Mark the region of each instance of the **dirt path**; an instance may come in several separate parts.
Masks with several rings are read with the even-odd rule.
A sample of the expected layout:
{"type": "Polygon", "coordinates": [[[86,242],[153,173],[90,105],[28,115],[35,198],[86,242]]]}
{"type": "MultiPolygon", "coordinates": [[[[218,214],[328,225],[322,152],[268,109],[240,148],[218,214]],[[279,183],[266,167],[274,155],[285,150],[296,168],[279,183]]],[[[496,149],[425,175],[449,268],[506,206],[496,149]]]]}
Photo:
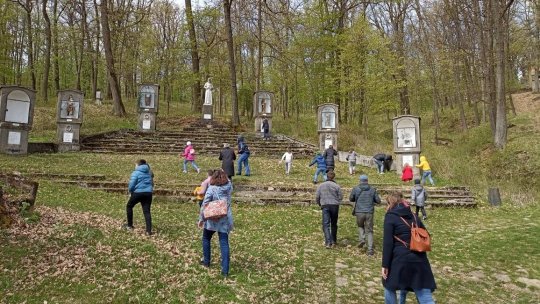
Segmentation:
{"type": "Polygon", "coordinates": [[[535,94],[531,92],[525,92],[521,93],[517,93],[512,95],[513,100],[516,108],[516,112],[521,114],[525,113],[529,113],[534,122],[536,130],[540,130],[540,115],[536,114],[540,111],[540,94],[535,94]]]}

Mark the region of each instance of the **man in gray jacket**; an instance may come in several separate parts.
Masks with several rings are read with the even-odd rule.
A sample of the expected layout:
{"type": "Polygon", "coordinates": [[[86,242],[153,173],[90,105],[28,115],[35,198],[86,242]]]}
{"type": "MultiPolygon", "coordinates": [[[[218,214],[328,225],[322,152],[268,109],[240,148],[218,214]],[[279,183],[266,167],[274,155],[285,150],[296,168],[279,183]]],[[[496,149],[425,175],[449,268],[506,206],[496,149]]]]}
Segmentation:
{"type": "Polygon", "coordinates": [[[335,174],[333,171],[327,172],[327,180],[319,186],[316,192],[316,201],[322,210],[322,228],[324,235],[326,248],[330,248],[336,245],[337,239],[337,225],[339,210],[339,205],[343,198],[343,194],[339,185],[334,182],[335,174]]]}
{"type": "Polygon", "coordinates": [[[363,247],[365,244],[365,237],[367,233],[368,252],[366,253],[370,256],[374,255],[373,244],[373,226],[374,204],[380,204],[381,201],[376,189],[372,187],[368,184],[368,179],[367,175],[360,175],[360,184],[353,189],[350,195],[350,201],[354,202],[353,213],[356,217],[359,230],[359,247],[363,247]]]}

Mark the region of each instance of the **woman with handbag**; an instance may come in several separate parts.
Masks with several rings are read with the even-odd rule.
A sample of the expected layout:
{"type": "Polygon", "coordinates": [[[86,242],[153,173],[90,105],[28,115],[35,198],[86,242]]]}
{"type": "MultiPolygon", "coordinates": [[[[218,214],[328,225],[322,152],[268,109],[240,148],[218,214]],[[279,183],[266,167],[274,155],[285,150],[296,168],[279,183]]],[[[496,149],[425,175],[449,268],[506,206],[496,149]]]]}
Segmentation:
{"type": "Polygon", "coordinates": [[[432,293],[436,288],[436,284],[434,278],[426,252],[415,251],[415,246],[411,246],[411,227],[426,228],[423,224],[412,212],[409,207],[404,205],[400,197],[401,193],[393,193],[387,197],[388,204],[384,221],[382,265],[382,274],[385,298],[385,304],[392,304],[397,303],[396,290],[400,290],[400,299],[399,303],[405,303],[406,295],[407,291],[414,291],[419,304],[429,304],[434,303],[432,293]]]}
{"type": "Polygon", "coordinates": [[[221,259],[222,275],[227,277],[229,273],[230,255],[228,234],[233,230],[233,219],[231,207],[232,184],[229,179],[225,171],[218,169],[213,174],[210,181],[210,185],[206,192],[200,211],[198,227],[203,229],[202,241],[203,253],[203,259],[200,263],[206,267],[210,267],[211,255],[211,239],[215,232],[218,233],[221,252],[221,259]]]}

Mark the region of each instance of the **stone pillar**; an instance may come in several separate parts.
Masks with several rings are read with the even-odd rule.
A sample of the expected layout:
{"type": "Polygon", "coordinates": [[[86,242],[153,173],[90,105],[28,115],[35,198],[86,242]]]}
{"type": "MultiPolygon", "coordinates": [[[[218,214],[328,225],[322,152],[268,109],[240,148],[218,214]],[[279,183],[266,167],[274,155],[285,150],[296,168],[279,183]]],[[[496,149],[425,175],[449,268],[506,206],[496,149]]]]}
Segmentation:
{"type": "Polygon", "coordinates": [[[255,120],[254,123],[254,130],[260,134],[262,134],[262,123],[266,118],[269,124],[270,132],[272,134],[272,117],[273,111],[272,107],[273,101],[273,93],[266,91],[258,91],[254,93],[253,104],[253,115],[255,120]]]}
{"type": "Polygon", "coordinates": [[[339,125],[338,116],[338,112],[339,108],[337,104],[327,103],[318,106],[318,124],[319,144],[319,148],[321,152],[328,148],[329,145],[332,145],[334,149],[338,150],[338,136],[339,132],[338,123],[339,125]]]}
{"type": "Polygon", "coordinates": [[[145,132],[152,132],[156,130],[157,117],[159,105],[159,84],[149,84],[145,83],[139,85],[139,93],[137,103],[139,115],[138,122],[138,130],[145,132]]]}
{"type": "Polygon", "coordinates": [[[32,127],[36,92],[27,88],[16,86],[0,86],[0,152],[7,154],[18,155],[26,155],[28,151],[28,134],[32,127]]]}
{"type": "Polygon", "coordinates": [[[76,151],[80,151],[80,129],[83,119],[83,109],[84,97],[83,92],[75,90],[63,90],[58,92],[57,113],[57,138],[58,152],[76,151]]]}
{"type": "Polygon", "coordinates": [[[397,175],[402,175],[402,169],[407,162],[413,169],[414,178],[419,178],[419,170],[415,165],[419,163],[419,159],[421,151],[420,117],[409,115],[404,115],[393,118],[393,140],[394,152],[396,156],[394,160],[397,175]]]}

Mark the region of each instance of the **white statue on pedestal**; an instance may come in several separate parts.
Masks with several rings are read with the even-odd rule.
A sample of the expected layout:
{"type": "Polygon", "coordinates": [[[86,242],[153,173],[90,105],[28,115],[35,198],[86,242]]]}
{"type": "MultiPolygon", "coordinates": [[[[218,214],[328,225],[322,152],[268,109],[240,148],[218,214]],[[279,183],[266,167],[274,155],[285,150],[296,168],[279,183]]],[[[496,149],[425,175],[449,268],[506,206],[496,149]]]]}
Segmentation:
{"type": "Polygon", "coordinates": [[[212,94],[213,86],[210,81],[211,78],[208,78],[207,82],[204,85],[205,92],[204,105],[212,105],[212,94]]]}

